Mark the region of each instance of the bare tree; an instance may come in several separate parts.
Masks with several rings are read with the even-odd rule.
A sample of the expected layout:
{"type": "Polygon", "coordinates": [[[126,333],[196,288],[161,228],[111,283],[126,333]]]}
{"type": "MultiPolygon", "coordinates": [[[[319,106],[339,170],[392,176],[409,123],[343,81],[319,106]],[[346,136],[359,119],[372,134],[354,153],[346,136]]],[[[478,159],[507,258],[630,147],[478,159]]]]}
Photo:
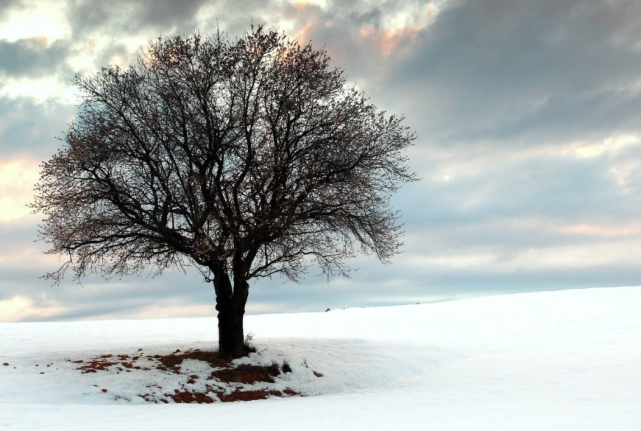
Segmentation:
{"type": "Polygon", "coordinates": [[[125,70],[112,65],[89,77],[76,76],[74,83],[83,96],[78,115],[63,137],[64,148],[43,165],[33,209],[45,215],[39,236],[52,245],[48,253],[68,256],[68,261],[48,277],[58,282],[68,268],[78,279],[95,272],[108,278],[153,269],[157,275],[169,267],[195,266],[215,288],[219,323],[219,351],[221,358],[235,358],[247,354],[243,336],[243,318],[251,279],[280,273],[294,281],[311,264],[316,262],[328,277],[347,274],[346,259],[354,255],[356,246],[386,262],[399,250],[401,236],[397,213],[389,208],[389,199],[400,183],[414,180],[402,152],[415,138],[399,117],[378,111],[361,92],[347,85],[342,70],[330,67],[328,52],[294,42],[277,32],[254,27],[241,38],[233,40],[224,35],[160,38],[143,51],[136,64],[125,70]]]}

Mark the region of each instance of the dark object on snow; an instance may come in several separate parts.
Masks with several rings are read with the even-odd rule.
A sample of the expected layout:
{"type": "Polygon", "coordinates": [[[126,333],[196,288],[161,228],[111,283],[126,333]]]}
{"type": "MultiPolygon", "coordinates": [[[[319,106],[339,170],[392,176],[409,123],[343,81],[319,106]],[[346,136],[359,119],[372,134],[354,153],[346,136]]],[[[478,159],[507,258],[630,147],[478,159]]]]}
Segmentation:
{"type": "Polygon", "coordinates": [[[258,27],[231,41],[226,35],[159,38],[128,70],[112,65],[89,77],[76,76],[73,82],[83,97],[77,117],[63,136],[65,147],[44,164],[33,208],[45,215],[40,236],[53,247],[47,252],[70,258],[57,271],[46,275],[57,283],[69,267],[78,279],[97,271],[108,277],[137,273],[151,266],[159,274],[168,268],[194,265],[215,288],[218,314],[220,359],[229,359],[247,355],[243,331],[243,318],[249,293],[249,280],[279,273],[293,280],[314,260],[328,277],[347,274],[346,259],[352,257],[357,247],[386,262],[399,251],[401,233],[397,213],[389,207],[389,198],[402,182],[414,181],[403,152],[416,137],[402,123],[403,118],[381,112],[353,87],[348,87],[342,70],[330,67],[328,52],[289,41],[283,34],[258,27]]]}

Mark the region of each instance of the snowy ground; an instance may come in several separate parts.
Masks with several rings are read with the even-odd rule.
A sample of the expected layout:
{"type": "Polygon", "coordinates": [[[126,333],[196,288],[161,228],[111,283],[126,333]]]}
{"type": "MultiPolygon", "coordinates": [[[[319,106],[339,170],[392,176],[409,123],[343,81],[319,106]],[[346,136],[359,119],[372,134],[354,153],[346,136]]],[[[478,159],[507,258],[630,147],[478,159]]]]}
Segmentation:
{"type": "MultiPolygon", "coordinates": [[[[330,312],[252,316],[246,317],[246,330],[257,334],[254,343],[262,354],[253,356],[252,362],[289,360],[294,372],[278,379],[276,384],[302,392],[306,397],[277,398],[259,401],[205,404],[147,404],[136,395],[152,383],[171,388],[180,376],[137,370],[117,375],[112,371],[82,375],[69,360],[90,359],[103,354],[135,354],[141,347],[145,354],[168,354],[176,349],[209,348],[215,345],[216,321],[211,319],[0,324],[0,365],[0,389],[0,430],[170,430],[196,428],[303,430],[398,430],[480,431],[573,430],[641,430],[641,288],[629,287],[508,295],[413,306],[336,310],[330,312]],[[324,377],[316,378],[311,371],[319,371],[324,377]]],[[[185,362],[185,371],[202,372],[203,363],[185,362]]]]}

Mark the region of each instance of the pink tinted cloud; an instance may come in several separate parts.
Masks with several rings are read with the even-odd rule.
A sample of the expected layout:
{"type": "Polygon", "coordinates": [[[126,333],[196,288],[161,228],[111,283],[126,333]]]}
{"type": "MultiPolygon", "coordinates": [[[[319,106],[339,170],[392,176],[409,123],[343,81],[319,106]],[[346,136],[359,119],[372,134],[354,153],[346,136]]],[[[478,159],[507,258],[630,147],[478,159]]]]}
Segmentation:
{"type": "Polygon", "coordinates": [[[26,321],[43,320],[56,317],[68,311],[68,309],[54,301],[45,301],[40,305],[36,305],[32,299],[28,296],[22,295],[16,295],[10,298],[0,301],[0,322],[11,322],[26,321]]]}
{"type": "Polygon", "coordinates": [[[376,48],[376,53],[381,57],[386,57],[393,53],[400,54],[406,54],[411,51],[411,47],[415,44],[418,34],[421,29],[416,27],[401,27],[390,30],[382,29],[376,29],[370,26],[360,28],[358,35],[361,41],[369,44],[373,44],[376,48]]]}
{"type": "Polygon", "coordinates": [[[600,238],[624,238],[641,237],[641,223],[632,223],[630,224],[619,225],[597,224],[580,224],[565,226],[558,230],[562,233],[572,234],[600,238]]]}
{"type": "Polygon", "coordinates": [[[15,159],[4,160],[0,159],[0,223],[9,222],[26,219],[29,215],[31,211],[27,206],[33,199],[33,188],[38,179],[39,173],[38,162],[25,158],[13,158],[15,159]]]}

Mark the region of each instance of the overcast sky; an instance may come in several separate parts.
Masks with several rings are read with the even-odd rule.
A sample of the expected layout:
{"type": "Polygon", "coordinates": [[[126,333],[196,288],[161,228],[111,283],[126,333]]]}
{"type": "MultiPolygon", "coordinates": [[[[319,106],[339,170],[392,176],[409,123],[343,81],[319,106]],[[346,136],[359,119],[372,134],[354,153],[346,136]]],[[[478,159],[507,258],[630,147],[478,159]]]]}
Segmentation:
{"type": "Polygon", "coordinates": [[[15,321],[214,316],[214,290],[195,273],[165,273],[161,278],[135,277],[118,280],[86,279],[82,286],[68,280],[56,288],[37,277],[57,267],[58,258],[41,254],[47,245],[36,242],[39,218],[24,206],[31,201],[40,163],[64,144],[56,139],[75,116],[77,100],[69,79],[77,72],[88,74],[107,64],[129,65],[148,41],[161,35],[223,32],[238,36],[253,22],[284,30],[289,36],[328,50],[333,60],[379,108],[406,116],[406,122],[419,136],[410,154],[412,166],[422,180],[401,189],[392,204],[401,211],[406,233],[404,251],[387,267],[370,258],[355,258],[353,278],[327,282],[312,272],[299,284],[267,279],[252,285],[247,310],[252,313],[326,310],[332,308],[425,302],[492,294],[570,288],[641,285],[641,3],[636,0],[560,0],[313,1],[302,2],[252,0],[58,1],[1,0],[0,9],[0,321],[15,321]]]}

